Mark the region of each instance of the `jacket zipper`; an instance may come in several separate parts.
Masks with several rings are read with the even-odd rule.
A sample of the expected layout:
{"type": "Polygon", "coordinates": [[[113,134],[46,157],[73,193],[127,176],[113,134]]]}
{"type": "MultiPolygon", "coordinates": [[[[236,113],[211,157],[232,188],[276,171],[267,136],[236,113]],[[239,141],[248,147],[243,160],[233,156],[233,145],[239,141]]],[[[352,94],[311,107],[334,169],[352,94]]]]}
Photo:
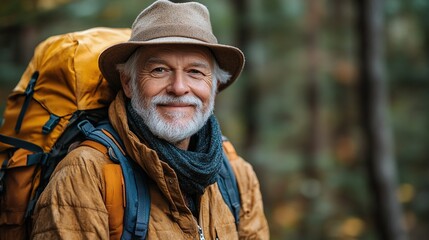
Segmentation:
{"type": "MultiPolygon", "coordinates": [[[[200,238],[198,239],[203,240],[205,240],[204,234],[203,230],[201,226],[202,226],[202,222],[199,222],[197,218],[196,220],[195,218],[198,229],[199,236],[200,238]]],[[[199,220],[203,219],[202,216],[202,211],[203,210],[199,209],[199,220]]],[[[201,197],[199,200],[201,204],[201,197]]],[[[200,203],[199,206],[201,205],[200,203]]]]}
{"type": "Polygon", "coordinates": [[[201,229],[200,225],[197,224],[198,228],[199,236],[200,236],[200,240],[205,240],[204,234],[202,228],[201,229]]]}

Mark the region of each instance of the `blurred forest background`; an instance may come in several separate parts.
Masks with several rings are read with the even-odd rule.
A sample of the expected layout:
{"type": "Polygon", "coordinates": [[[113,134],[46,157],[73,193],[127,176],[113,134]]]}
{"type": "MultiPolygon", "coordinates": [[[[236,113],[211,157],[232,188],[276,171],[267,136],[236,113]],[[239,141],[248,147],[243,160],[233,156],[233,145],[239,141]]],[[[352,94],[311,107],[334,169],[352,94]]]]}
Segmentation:
{"type": "MultiPolygon", "coordinates": [[[[420,240],[429,238],[429,64],[429,1],[422,0],[226,0],[201,0],[210,10],[214,31],[220,42],[240,47],[247,57],[246,67],[240,79],[218,97],[216,111],[225,135],[233,141],[241,154],[252,163],[259,177],[272,239],[411,239],[420,240]]],[[[4,110],[6,97],[18,81],[33,53],[34,47],[48,36],[100,26],[115,27],[130,27],[136,15],[154,1],[142,0],[2,0],[0,10],[0,111],[4,110]]]]}

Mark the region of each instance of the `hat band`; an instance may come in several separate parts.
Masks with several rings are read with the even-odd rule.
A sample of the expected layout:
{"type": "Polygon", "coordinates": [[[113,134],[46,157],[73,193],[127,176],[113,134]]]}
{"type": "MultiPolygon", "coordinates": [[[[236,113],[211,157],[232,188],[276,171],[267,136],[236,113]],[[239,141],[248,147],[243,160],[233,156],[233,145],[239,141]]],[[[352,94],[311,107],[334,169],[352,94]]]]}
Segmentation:
{"type": "Polygon", "coordinates": [[[133,35],[131,36],[130,41],[147,41],[159,38],[174,37],[181,37],[195,39],[208,43],[217,44],[217,40],[215,36],[210,32],[206,31],[203,29],[198,27],[186,25],[179,25],[165,25],[146,29],[139,31],[135,31],[133,35]]]}

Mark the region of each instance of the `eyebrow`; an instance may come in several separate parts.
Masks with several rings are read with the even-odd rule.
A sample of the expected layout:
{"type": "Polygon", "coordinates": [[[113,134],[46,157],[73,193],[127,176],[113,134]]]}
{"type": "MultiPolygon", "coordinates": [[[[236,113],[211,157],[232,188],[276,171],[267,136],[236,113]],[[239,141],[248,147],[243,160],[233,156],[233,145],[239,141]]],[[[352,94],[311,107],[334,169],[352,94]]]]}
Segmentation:
{"type": "Polygon", "coordinates": [[[195,62],[191,64],[191,66],[196,67],[198,67],[210,69],[209,64],[205,62],[199,61],[197,62],[195,62]]]}
{"type": "Polygon", "coordinates": [[[147,59],[145,63],[145,65],[150,64],[166,64],[166,61],[163,60],[159,58],[155,57],[150,57],[152,58],[147,59]]]}
{"type": "MultiPolygon", "coordinates": [[[[150,57],[145,63],[145,65],[150,64],[163,64],[167,65],[167,62],[164,60],[160,58],[156,57],[150,57]]],[[[210,67],[208,63],[201,61],[195,61],[197,62],[192,62],[190,65],[194,67],[197,67],[210,69],[210,67]]]]}

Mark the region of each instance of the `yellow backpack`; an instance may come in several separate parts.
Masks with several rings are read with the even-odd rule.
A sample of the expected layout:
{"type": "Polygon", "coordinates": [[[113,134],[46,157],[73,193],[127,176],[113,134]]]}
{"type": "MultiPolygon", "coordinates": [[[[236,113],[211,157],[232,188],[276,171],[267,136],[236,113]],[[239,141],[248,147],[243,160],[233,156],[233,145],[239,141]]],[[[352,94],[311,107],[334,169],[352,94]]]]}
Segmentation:
{"type": "Polygon", "coordinates": [[[77,128],[77,124],[85,119],[95,123],[107,117],[107,107],[115,96],[116,92],[109,88],[107,81],[103,78],[98,68],[98,56],[106,48],[116,43],[127,41],[131,33],[129,29],[94,28],[88,30],[50,37],[37,46],[33,57],[13,92],[9,95],[0,130],[0,239],[27,239],[31,226],[31,213],[40,194],[48,182],[51,173],[73,144],[82,141],[84,137],[77,128]]]}

